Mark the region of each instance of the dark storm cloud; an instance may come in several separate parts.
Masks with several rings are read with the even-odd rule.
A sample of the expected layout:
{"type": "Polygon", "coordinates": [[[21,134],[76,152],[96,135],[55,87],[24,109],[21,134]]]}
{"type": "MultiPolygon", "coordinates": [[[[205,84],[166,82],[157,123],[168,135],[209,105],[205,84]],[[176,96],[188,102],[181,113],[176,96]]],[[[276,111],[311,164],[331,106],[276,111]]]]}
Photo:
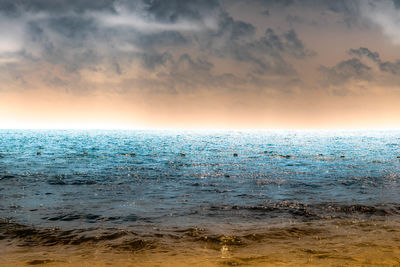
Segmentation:
{"type": "Polygon", "coordinates": [[[149,34],[137,32],[135,38],[132,38],[131,41],[132,43],[145,49],[153,48],[157,48],[174,47],[187,44],[189,42],[180,32],[176,31],[165,31],[158,33],[153,33],[149,34]]]}
{"type": "Polygon", "coordinates": [[[341,13],[343,13],[352,15],[359,14],[359,7],[358,0],[337,0],[333,1],[329,0],[325,0],[321,1],[317,0],[310,0],[311,4],[318,4],[319,1],[321,5],[325,5],[329,8],[328,9],[334,12],[341,13]]]}
{"type": "Polygon", "coordinates": [[[316,26],[317,24],[317,22],[315,20],[303,17],[302,17],[295,15],[288,15],[287,17],[286,15],[286,20],[289,24],[292,27],[299,24],[302,24],[316,26]]]}
{"type": "Polygon", "coordinates": [[[396,60],[395,62],[385,61],[387,62],[381,62],[380,65],[379,64],[381,70],[385,72],[388,72],[394,75],[399,75],[400,73],[400,60],[396,60]]]}
{"type": "MultiPolygon", "coordinates": [[[[359,12],[359,0],[302,0],[255,0],[263,5],[270,6],[276,6],[289,7],[294,6],[305,7],[324,8],[325,10],[329,10],[333,12],[340,13],[355,14],[359,12]]],[[[393,0],[396,1],[398,0],[393,0]]]]}
{"type": "MultiPolygon", "coordinates": [[[[172,46],[176,47],[189,42],[179,31],[179,25],[171,30],[162,30],[151,31],[129,27],[132,25],[104,25],[102,16],[106,15],[118,17],[118,9],[128,14],[128,18],[136,19],[130,24],[151,24],[143,26],[149,28],[153,27],[152,23],[162,22],[168,24],[172,24],[183,19],[194,21],[203,19],[204,12],[209,13],[209,11],[218,7],[218,2],[210,0],[206,1],[116,1],[112,0],[90,1],[44,0],[22,1],[0,0],[0,12],[9,15],[18,15],[20,18],[19,22],[25,24],[25,37],[32,44],[37,46],[37,50],[41,50],[40,56],[36,50],[36,56],[54,63],[64,62],[69,58],[78,57],[77,65],[87,59],[87,63],[98,63],[98,59],[93,61],[94,55],[106,57],[110,54],[120,54],[119,48],[114,46],[123,43],[129,43],[142,50],[142,55],[137,56],[139,52],[133,52],[130,56],[142,59],[145,66],[153,66],[156,58],[163,58],[158,55],[167,51],[154,51],[158,48],[164,50],[172,46]],[[153,51],[155,55],[148,55],[153,51]]],[[[24,50],[31,50],[27,46],[24,50]]],[[[241,35],[238,31],[235,35],[241,35]]]]}
{"type": "Polygon", "coordinates": [[[369,50],[370,49],[363,47],[358,48],[360,49],[350,49],[349,52],[350,55],[355,55],[359,57],[364,57],[364,56],[369,58],[375,62],[380,62],[380,57],[378,53],[377,52],[373,52],[369,50]]]}
{"type": "Polygon", "coordinates": [[[167,0],[169,1],[161,0],[143,0],[145,6],[145,10],[150,14],[154,16],[157,20],[169,23],[173,23],[183,19],[196,20],[202,20],[207,13],[211,11],[219,8],[219,2],[215,0],[167,0]]]}
{"type": "Polygon", "coordinates": [[[263,11],[262,14],[266,16],[269,16],[270,15],[270,11],[267,9],[263,11]]]}
{"type": "Polygon", "coordinates": [[[184,54],[182,55],[181,55],[178,61],[178,69],[181,65],[182,66],[185,68],[195,71],[209,71],[213,66],[213,64],[206,59],[202,59],[198,58],[197,59],[196,61],[192,60],[192,59],[189,54],[184,54]]]}
{"type": "Polygon", "coordinates": [[[277,33],[274,29],[268,28],[258,39],[255,35],[256,31],[256,27],[252,24],[237,20],[225,13],[220,18],[218,30],[216,33],[211,32],[202,36],[198,41],[202,50],[205,50],[220,58],[229,58],[242,63],[252,64],[252,68],[248,71],[254,74],[289,75],[295,75],[296,71],[292,65],[284,57],[300,59],[306,58],[315,55],[315,52],[307,49],[297,34],[293,29],[283,33],[277,33]]]}
{"type": "Polygon", "coordinates": [[[115,0],[97,0],[95,1],[89,0],[26,0],[0,0],[0,9],[3,14],[14,15],[22,15],[26,12],[48,12],[58,14],[64,14],[70,12],[82,13],[86,11],[115,11],[114,8],[115,0]]]}
{"type": "Polygon", "coordinates": [[[297,1],[293,0],[259,0],[259,2],[260,2],[267,5],[279,5],[288,6],[292,5],[297,1]]]}
{"type": "Polygon", "coordinates": [[[75,42],[84,40],[90,35],[94,33],[97,29],[97,25],[93,18],[84,17],[76,16],[61,16],[57,17],[48,18],[44,23],[53,31],[69,39],[74,39],[75,42]]]}
{"type": "Polygon", "coordinates": [[[97,28],[93,20],[86,18],[71,16],[36,20],[28,23],[26,28],[28,32],[29,44],[36,47],[40,52],[30,51],[30,47],[26,47],[24,50],[26,54],[30,54],[37,60],[43,60],[53,64],[61,64],[70,72],[75,71],[98,64],[102,61],[102,56],[97,50],[90,46],[87,40],[93,35],[97,28]]]}
{"type": "Polygon", "coordinates": [[[239,90],[248,83],[248,82],[229,73],[215,74],[211,72],[214,66],[207,58],[194,58],[188,54],[183,54],[177,58],[169,58],[165,65],[169,66],[163,71],[158,72],[157,75],[158,79],[152,79],[145,77],[125,80],[124,83],[136,86],[143,88],[143,91],[160,94],[167,94],[190,93],[195,92],[200,89],[225,91],[234,90],[239,90]]]}
{"type": "Polygon", "coordinates": [[[229,77],[236,80],[236,75],[225,73],[221,75],[213,74],[213,63],[207,64],[200,60],[195,61],[190,54],[194,52],[209,57],[212,63],[212,57],[230,58],[240,63],[250,64],[250,68],[244,66],[241,78],[250,80],[248,75],[273,75],[281,78],[285,83],[297,75],[295,68],[287,61],[286,57],[301,59],[314,55],[305,46],[294,29],[280,34],[269,28],[260,38],[255,38],[257,28],[249,22],[238,20],[225,11],[218,1],[210,0],[142,1],[24,1],[17,1],[5,6],[10,2],[2,0],[2,6],[5,13],[18,13],[21,17],[21,21],[26,24],[26,33],[25,37],[29,37],[28,45],[22,49],[33,58],[64,67],[67,72],[78,72],[85,68],[98,71],[98,65],[108,64],[111,71],[120,75],[130,69],[137,62],[148,71],[158,73],[160,67],[171,68],[167,72],[170,77],[176,78],[175,84],[180,81],[189,84],[189,78],[193,80],[190,84],[195,87],[194,82],[204,85],[207,81],[211,84],[226,82],[229,77]],[[194,23],[195,31],[187,32],[185,27],[189,23],[194,23]],[[201,71],[203,80],[194,79],[201,71]],[[206,26],[207,20],[211,20],[211,29],[206,26]],[[194,51],[196,43],[200,47],[199,51],[194,51]],[[185,64],[190,67],[185,70],[181,66],[185,64]],[[179,75],[180,70],[183,74],[179,75]]]}
{"type": "Polygon", "coordinates": [[[160,53],[147,53],[139,54],[139,58],[140,56],[142,60],[142,65],[146,68],[150,70],[154,70],[157,67],[161,65],[163,65],[165,66],[168,61],[171,61],[172,57],[173,56],[169,53],[165,52],[165,53],[158,54],[160,53]]]}
{"type": "Polygon", "coordinates": [[[400,7],[400,0],[393,0],[393,1],[395,8],[399,9],[400,7]]]}
{"type": "Polygon", "coordinates": [[[293,29],[283,34],[279,35],[272,29],[269,28],[261,38],[243,43],[237,43],[232,40],[229,46],[224,49],[224,52],[230,54],[236,61],[248,62],[252,63],[256,66],[257,72],[274,74],[291,75],[295,74],[296,72],[292,65],[283,58],[284,55],[296,58],[302,58],[314,55],[314,53],[306,49],[293,29]]]}
{"type": "Polygon", "coordinates": [[[235,20],[231,17],[226,14],[223,14],[223,18],[220,23],[219,28],[219,32],[218,30],[217,36],[222,36],[227,33],[229,33],[229,39],[234,41],[239,39],[243,37],[249,37],[253,35],[254,35],[256,29],[252,24],[241,21],[235,20]]]}
{"type": "MultiPolygon", "coordinates": [[[[0,0],[0,14],[5,15],[0,23],[16,23],[21,29],[22,33],[14,38],[20,45],[16,51],[7,51],[3,53],[13,53],[13,64],[19,64],[27,70],[30,66],[33,72],[38,71],[37,65],[44,64],[51,66],[49,72],[59,67],[76,80],[83,80],[81,72],[87,70],[106,75],[117,75],[128,81],[137,69],[143,70],[145,77],[135,77],[136,84],[151,84],[177,92],[182,88],[209,88],[218,87],[235,88],[239,85],[245,87],[261,88],[273,84],[277,90],[284,90],[302,83],[302,78],[296,68],[296,63],[314,57],[316,53],[307,47],[299,31],[292,27],[301,21],[302,16],[294,14],[288,28],[281,28],[271,25],[258,25],[245,16],[240,18],[230,13],[229,8],[234,1],[200,0],[139,0],[135,1],[115,0],[102,0],[98,1],[84,0],[0,0]],[[216,61],[222,61],[222,65],[234,63],[233,71],[224,71],[216,61]]],[[[275,7],[308,7],[320,11],[326,10],[336,13],[357,14],[356,1],[276,0],[251,0],[251,4],[260,4],[264,6],[257,15],[268,19],[280,11],[275,7]]],[[[69,82],[67,77],[63,77],[58,73],[47,79],[47,83],[59,86],[65,85],[72,86],[77,82],[69,82]]],[[[330,72],[330,76],[345,77],[350,76],[351,68],[339,64],[330,72]]],[[[395,69],[390,64],[386,64],[386,69],[395,69]]]]}
{"type": "Polygon", "coordinates": [[[370,67],[363,63],[357,58],[350,58],[352,59],[341,61],[337,65],[333,67],[329,67],[321,66],[320,70],[324,76],[326,85],[340,86],[345,84],[351,80],[369,80],[371,77],[371,67],[370,67]]]}
{"type": "Polygon", "coordinates": [[[307,49],[303,43],[299,38],[297,34],[293,28],[286,33],[284,35],[284,39],[286,39],[286,43],[284,44],[284,48],[286,52],[287,50],[289,54],[296,58],[303,58],[316,55],[315,54],[315,52],[307,49]]]}
{"type": "Polygon", "coordinates": [[[25,12],[47,12],[55,14],[64,14],[70,12],[81,14],[90,11],[100,11],[116,13],[119,6],[121,6],[130,10],[136,10],[140,9],[144,12],[158,20],[170,23],[175,22],[181,19],[200,20],[203,18],[204,14],[219,7],[219,1],[215,0],[170,0],[166,1],[160,0],[95,0],[97,1],[89,0],[0,0],[0,11],[5,14],[13,15],[22,14],[25,12]]]}
{"type": "Polygon", "coordinates": [[[360,49],[351,49],[349,50],[349,54],[351,54],[359,56],[360,58],[365,57],[369,58],[370,59],[378,65],[380,71],[395,75],[396,75],[400,74],[400,60],[395,60],[394,62],[388,61],[382,61],[378,52],[373,52],[369,50],[370,49],[363,47],[358,48],[360,49]]]}
{"type": "Polygon", "coordinates": [[[363,47],[359,47],[361,48],[348,50],[348,54],[356,57],[346,60],[341,61],[333,67],[320,66],[319,70],[323,76],[323,86],[331,86],[341,88],[341,92],[345,94],[346,89],[344,88],[352,82],[359,82],[366,81],[379,87],[386,86],[397,86],[399,81],[400,67],[400,61],[399,59],[392,61],[383,61],[378,52],[371,51],[370,49],[363,47]]]}
{"type": "Polygon", "coordinates": [[[297,12],[300,10],[306,11],[307,10],[312,10],[315,15],[319,14],[327,17],[327,13],[333,13],[339,15],[336,22],[346,25],[348,27],[359,26],[363,23],[360,22],[361,18],[360,0],[281,0],[254,0],[270,10],[275,9],[274,11],[279,13],[286,9],[291,8],[287,17],[287,21],[292,24],[303,23],[316,26],[318,22],[307,17],[303,16],[302,12],[297,12]],[[275,10],[280,7],[283,10],[275,10]]]}

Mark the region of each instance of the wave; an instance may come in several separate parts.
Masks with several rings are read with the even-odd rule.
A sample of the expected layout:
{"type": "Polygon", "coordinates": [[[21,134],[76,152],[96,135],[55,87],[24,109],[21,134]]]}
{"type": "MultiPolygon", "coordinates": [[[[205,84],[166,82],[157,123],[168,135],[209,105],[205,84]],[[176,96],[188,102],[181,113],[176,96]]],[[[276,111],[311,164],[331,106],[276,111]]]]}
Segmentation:
{"type": "Polygon", "coordinates": [[[212,229],[208,229],[197,227],[184,228],[175,230],[167,229],[150,232],[142,233],[129,230],[111,229],[85,229],[63,230],[56,228],[37,228],[30,226],[21,224],[8,220],[0,220],[0,240],[17,240],[18,246],[22,247],[51,246],[77,246],[81,245],[90,246],[100,246],[107,249],[111,249],[129,251],[134,251],[146,249],[154,249],[166,243],[181,242],[191,242],[204,244],[211,248],[219,249],[221,245],[226,245],[238,247],[245,246],[252,242],[267,239],[282,239],[303,236],[312,236],[320,233],[324,230],[307,226],[301,227],[281,227],[271,228],[264,232],[253,231],[244,231],[242,235],[218,234],[213,233],[212,229]]]}
{"type": "Polygon", "coordinates": [[[210,211],[227,211],[232,210],[245,211],[261,213],[287,213],[294,216],[318,219],[326,218],[331,216],[338,217],[349,215],[383,216],[400,215],[400,205],[382,205],[378,204],[374,206],[371,206],[359,204],[352,204],[348,205],[336,203],[328,203],[308,204],[296,202],[282,201],[281,202],[269,203],[261,205],[251,206],[225,205],[211,206],[207,209],[210,211]]]}
{"type": "Polygon", "coordinates": [[[18,240],[19,246],[29,247],[42,246],[71,245],[79,245],[83,244],[87,245],[92,244],[102,243],[119,239],[125,239],[116,245],[106,244],[107,246],[117,248],[129,247],[132,250],[144,248],[143,244],[151,243],[151,242],[138,238],[136,233],[132,231],[111,229],[113,230],[102,232],[97,229],[87,229],[61,230],[56,228],[44,229],[37,228],[30,226],[21,224],[7,220],[0,220],[0,240],[6,239],[13,240],[18,240]]]}

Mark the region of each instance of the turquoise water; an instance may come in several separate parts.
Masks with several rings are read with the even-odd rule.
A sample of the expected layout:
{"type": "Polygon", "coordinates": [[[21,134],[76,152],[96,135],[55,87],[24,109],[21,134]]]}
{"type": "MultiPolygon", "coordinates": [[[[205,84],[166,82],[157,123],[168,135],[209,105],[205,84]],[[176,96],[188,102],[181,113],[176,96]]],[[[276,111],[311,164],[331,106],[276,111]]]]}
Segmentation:
{"type": "Polygon", "coordinates": [[[37,228],[79,229],[83,231],[90,228],[137,230],[144,227],[170,228],[205,227],[212,225],[229,225],[234,228],[248,225],[294,221],[320,221],[329,218],[391,217],[400,215],[400,157],[400,132],[392,131],[379,132],[347,131],[330,132],[316,131],[219,131],[202,132],[180,131],[122,131],[0,130],[0,219],[37,228]]]}

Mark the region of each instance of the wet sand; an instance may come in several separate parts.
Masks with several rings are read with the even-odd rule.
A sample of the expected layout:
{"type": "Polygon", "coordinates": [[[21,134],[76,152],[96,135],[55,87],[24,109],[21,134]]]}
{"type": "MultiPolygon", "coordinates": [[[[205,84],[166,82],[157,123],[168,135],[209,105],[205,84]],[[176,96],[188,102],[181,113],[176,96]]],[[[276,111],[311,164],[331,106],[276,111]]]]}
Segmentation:
{"type": "Polygon", "coordinates": [[[299,266],[303,265],[312,266],[400,266],[400,220],[394,219],[369,220],[334,220],[322,222],[286,223],[282,225],[253,225],[251,229],[246,225],[217,226],[213,229],[194,228],[184,229],[173,228],[169,229],[158,229],[146,235],[122,230],[118,232],[99,234],[99,229],[93,229],[93,235],[81,235],[72,231],[65,232],[55,229],[32,229],[26,226],[12,223],[2,224],[2,236],[0,254],[1,266],[299,266]]]}

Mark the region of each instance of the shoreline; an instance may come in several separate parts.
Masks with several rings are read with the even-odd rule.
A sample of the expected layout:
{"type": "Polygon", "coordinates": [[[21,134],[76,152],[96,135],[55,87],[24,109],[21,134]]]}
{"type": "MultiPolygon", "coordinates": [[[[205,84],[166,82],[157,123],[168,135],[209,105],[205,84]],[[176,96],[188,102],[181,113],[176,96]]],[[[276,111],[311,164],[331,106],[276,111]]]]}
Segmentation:
{"type": "Polygon", "coordinates": [[[64,232],[58,229],[36,229],[17,224],[10,225],[19,236],[8,236],[3,223],[0,244],[0,259],[4,266],[161,266],[292,266],[300,265],[319,266],[394,266],[400,264],[400,217],[382,219],[314,221],[289,223],[285,225],[268,227],[267,225],[250,229],[246,227],[233,233],[228,231],[216,233],[212,229],[196,228],[167,230],[140,235],[134,232],[128,233],[120,230],[107,234],[90,236],[86,233],[77,234],[70,231],[64,232]]]}

